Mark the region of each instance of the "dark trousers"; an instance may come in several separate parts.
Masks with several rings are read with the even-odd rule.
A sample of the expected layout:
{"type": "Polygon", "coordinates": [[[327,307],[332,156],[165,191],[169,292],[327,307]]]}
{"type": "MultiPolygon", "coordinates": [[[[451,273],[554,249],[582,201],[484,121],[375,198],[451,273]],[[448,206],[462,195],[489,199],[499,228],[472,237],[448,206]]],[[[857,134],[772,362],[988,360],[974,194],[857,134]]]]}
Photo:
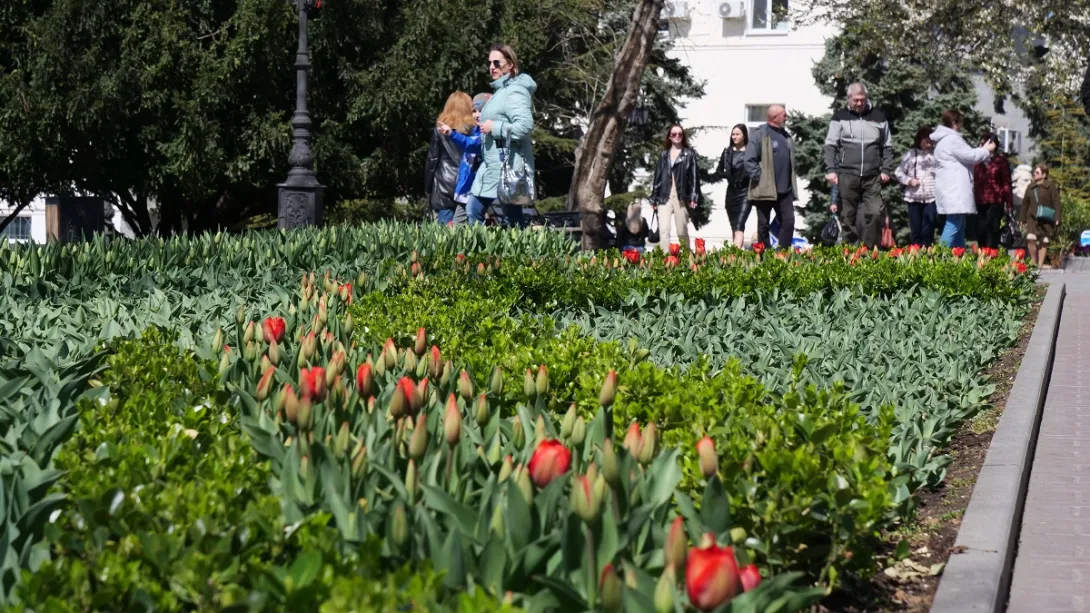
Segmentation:
{"type": "Polygon", "coordinates": [[[998,249],[1001,230],[1001,224],[1004,214],[1004,206],[1001,204],[983,204],[978,208],[977,223],[977,241],[979,246],[998,249]]]}
{"type": "Polygon", "coordinates": [[[795,216],[793,203],[794,199],[791,193],[786,194],[780,194],[778,200],[774,201],[764,200],[751,200],[750,202],[757,212],[758,220],[758,241],[766,245],[770,245],[769,236],[769,230],[771,219],[771,214],[774,210],[780,223],[780,229],[778,237],[780,249],[791,249],[794,231],[795,216]]]}
{"type": "Polygon", "coordinates": [[[937,211],[935,202],[923,203],[907,202],[910,226],[911,244],[922,246],[931,246],[934,242],[934,237],[936,225],[937,211]]]}
{"type": "Polygon", "coordinates": [[[879,176],[864,177],[854,174],[838,174],[838,182],[841,204],[839,205],[845,242],[851,244],[862,242],[870,249],[879,244],[884,223],[883,204],[881,197],[881,181],[879,176]]]}

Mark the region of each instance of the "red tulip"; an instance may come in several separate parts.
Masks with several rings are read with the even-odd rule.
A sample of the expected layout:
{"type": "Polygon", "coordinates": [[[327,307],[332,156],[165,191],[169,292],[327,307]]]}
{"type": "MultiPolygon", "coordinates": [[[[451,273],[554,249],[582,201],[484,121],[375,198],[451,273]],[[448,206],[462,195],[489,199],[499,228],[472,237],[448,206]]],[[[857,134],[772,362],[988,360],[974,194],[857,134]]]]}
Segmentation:
{"type": "Polygon", "coordinates": [[[1023,260],[1026,253],[1024,249],[1016,249],[1013,253],[1013,257],[1017,260],[1023,260]]]}
{"type": "Polygon", "coordinates": [[[262,329],[265,342],[270,345],[273,341],[279,343],[283,338],[286,326],[285,319],[278,317],[266,317],[262,323],[262,329]]]}
{"type": "Polygon", "coordinates": [[[1018,263],[1017,261],[1015,266],[1018,273],[1021,274],[1026,272],[1028,268],[1023,262],[1019,261],[1018,263]]]}
{"type": "Polygon", "coordinates": [[[372,366],[367,363],[359,365],[356,376],[356,385],[358,393],[365,397],[369,397],[371,395],[373,383],[372,366]]]}
{"type": "Polygon", "coordinates": [[[690,603],[696,608],[702,611],[711,611],[728,602],[740,592],[741,585],[739,569],[731,547],[718,547],[710,535],[705,537],[706,547],[694,547],[689,550],[686,571],[686,585],[690,603]]]}
{"type": "Polygon", "coordinates": [[[763,242],[757,242],[752,245],[753,251],[757,254],[763,253],[765,249],[765,246],[763,242]]]}
{"type": "Polygon", "coordinates": [[[627,249],[622,253],[626,260],[635,265],[639,264],[641,260],[641,256],[639,252],[633,249],[627,249]]]}
{"type": "Polygon", "coordinates": [[[671,243],[669,246],[669,254],[672,256],[679,256],[681,248],[680,244],[676,243],[671,243]]]}
{"type": "Polygon", "coordinates": [[[539,488],[543,488],[555,479],[568,471],[571,463],[571,451],[564,446],[561,442],[555,439],[546,439],[539,443],[532,456],[528,465],[528,469],[532,480],[539,488]]]}
{"type": "Polygon", "coordinates": [[[952,249],[952,254],[955,258],[959,258],[963,256],[965,252],[965,249],[961,247],[956,247],[952,249]]]}
{"type": "Polygon", "coordinates": [[[634,457],[639,454],[642,444],[642,437],[640,427],[637,422],[633,422],[627,430],[623,445],[628,452],[634,457]]]}
{"type": "Polygon", "coordinates": [[[679,567],[684,565],[687,550],[688,540],[684,530],[684,524],[681,516],[676,516],[668,531],[664,547],[664,552],[666,563],[679,567]]]}
{"type": "Polygon", "coordinates": [[[674,255],[670,255],[665,259],[665,263],[668,268],[676,267],[679,263],[679,258],[674,255]]]}
{"type": "Polygon", "coordinates": [[[465,254],[460,253],[456,255],[456,262],[460,264],[465,262],[466,258],[465,254]]]}
{"type": "Polygon", "coordinates": [[[315,367],[300,369],[300,387],[303,398],[308,398],[315,402],[319,402],[324,398],[326,390],[326,373],[323,367],[315,367]]]}
{"type": "Polygon", "coordinates": [[[417,387],[410,377],[404,376],[397,382],[397,388],[401,390],[409,413],[415,415],[415,414],[422,402],[419,398],[417,387]]]}
{"type": "Polygon", "coordinates": [[[695,241],[695,251],[697,255],[704,255],[706,252],[706,244],[705,239],[697,238],[695,241]]]}
{"type": "Polygon", "coordinates": [[[745,592],[753,591],[761,582],[762,579],[759,570],[755,564],[750,564],[740,569],[740,578],[745,592]]]}

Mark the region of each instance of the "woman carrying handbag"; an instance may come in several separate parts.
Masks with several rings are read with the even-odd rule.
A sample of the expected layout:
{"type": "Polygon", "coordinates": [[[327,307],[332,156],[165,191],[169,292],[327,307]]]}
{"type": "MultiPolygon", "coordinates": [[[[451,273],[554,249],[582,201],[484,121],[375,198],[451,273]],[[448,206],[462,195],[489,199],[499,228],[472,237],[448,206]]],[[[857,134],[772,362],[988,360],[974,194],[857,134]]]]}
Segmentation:
{"type": "Polygon", "coordinates": [[[1059,188],[1057,184],[1049,178],[1049,169],[1046,163],[1039,163],[1034,170],[1034,182],[1027,190],[1020,212],[1021,220],[1025,233],[1030,260],[1041,267],[1045,267],[1047,249],[1056,227],[1060,225],[1061,207],[1059,188]]]}

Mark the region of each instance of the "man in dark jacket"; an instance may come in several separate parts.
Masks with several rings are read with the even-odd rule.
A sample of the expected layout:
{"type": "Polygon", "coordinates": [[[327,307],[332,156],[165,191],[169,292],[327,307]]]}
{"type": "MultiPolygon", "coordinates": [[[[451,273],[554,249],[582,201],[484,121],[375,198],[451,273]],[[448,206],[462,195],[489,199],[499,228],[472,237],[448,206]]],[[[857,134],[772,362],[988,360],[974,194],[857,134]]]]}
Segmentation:
{"type": "MultiPolygon", "coordinates": [[[[824,158],[828,181],[839,187],[842,211],[841,218],[846,243],[855,243],[862,240],[870,249],[879,243],[885,215],[880,193],[882,185],[889,181],[894,168],[890,127],[883,113],[869,105],[865,85],[853,82],[848,89],[848,107],[835,112],[830,123],[824,147],[824,158]]],[[[834,205],[831,210],[836,213],[838,208],[834,205]]]]}
{"type": "Polygon", "coordinates": [[[745,153],[744,166],[750,178],[748,197],[758,214],[758,241],[769,246],[770,215],[774,210],[780,223],[778,240],[780,249],[791,249],[794,232],[794,202],[799,197],[795,172],[795,148],[793,140],[784,127],[787,117],[786,108],[781,105],[772,105],[768,111],[768,121],[752,131],[745,153]]]}

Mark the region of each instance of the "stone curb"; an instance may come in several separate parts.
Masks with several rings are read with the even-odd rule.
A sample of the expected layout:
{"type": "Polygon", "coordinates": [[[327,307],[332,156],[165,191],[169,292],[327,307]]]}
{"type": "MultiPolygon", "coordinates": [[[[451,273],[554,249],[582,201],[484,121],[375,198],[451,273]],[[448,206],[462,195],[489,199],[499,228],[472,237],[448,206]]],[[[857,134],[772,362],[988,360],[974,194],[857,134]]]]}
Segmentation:
{"type": "Polygon", "coordinates": [[[946,566],[930,611],[934,613],[1001,613],[1006,608],[1021,520],[1041,416],[1050,377],[1066,286],[1058,280],[1049,286],[1005,408],[976,482],[954,546],[963,553],[952,553],[946,566]]]}

